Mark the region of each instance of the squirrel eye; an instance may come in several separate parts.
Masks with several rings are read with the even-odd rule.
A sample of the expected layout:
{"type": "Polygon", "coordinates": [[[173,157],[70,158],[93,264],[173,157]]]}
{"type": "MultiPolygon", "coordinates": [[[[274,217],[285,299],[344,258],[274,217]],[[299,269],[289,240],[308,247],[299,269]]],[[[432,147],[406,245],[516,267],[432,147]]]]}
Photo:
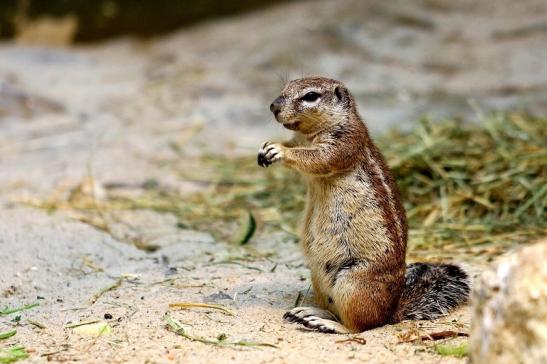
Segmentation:
{"type": "Polygon", "coordinates": [[[312,102],[316,100],[321,96],[319,93],[313,92],[308,92],[302,97],[301,98],[302,101],[312,102]]]}

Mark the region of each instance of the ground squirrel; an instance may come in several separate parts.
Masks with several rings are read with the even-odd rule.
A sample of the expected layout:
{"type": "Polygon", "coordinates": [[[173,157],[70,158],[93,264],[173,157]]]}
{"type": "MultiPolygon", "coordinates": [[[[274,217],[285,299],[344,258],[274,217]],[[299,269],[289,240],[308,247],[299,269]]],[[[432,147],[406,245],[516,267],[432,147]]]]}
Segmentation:
{"type": "Polygon", "coordinates": [[[434,319],[467,300],[469,292],[468,276],[460,267],[448,264],[417,263],[406,265],[405,260],[408,228],[405,213],[395,181],[380,152],[374,144],[364,123],[357,112],[354,99],[342,82],[320,77],[291,80],[270,106],[276,120],[286,128],[296,132],[291,140],[281,143],[264,142],[259,151],[258,164],[265,167],[278,162],[305,175],[308,182],[307,201],[302,229],[301,242],[307,264],[310,268],[314,294],[318,307],[296,307],[284,315],[285,319],[322,332],[335,333],[357,332],[406,319],[434,319]]]}

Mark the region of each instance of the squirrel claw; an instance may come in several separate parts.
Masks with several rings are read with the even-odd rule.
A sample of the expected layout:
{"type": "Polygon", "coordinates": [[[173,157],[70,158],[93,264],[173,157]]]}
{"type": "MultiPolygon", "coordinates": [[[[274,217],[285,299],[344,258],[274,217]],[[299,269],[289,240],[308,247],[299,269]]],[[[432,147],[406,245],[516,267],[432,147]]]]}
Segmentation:
{"type": "Polygon", "coordinates": [[[267,159],[264,153],[260,152],[258,153],[257,159],[258,165],[265,168],[269,166],[269,165],[273,163],[267,159]]]}
{"type": "Polygon", "coordinates": [[[282,156],[282,152],[281,147],[277,144],[273,144],[269,142],[265,142],[259,150],[257,157],[257,162],[259,166],[263,167],[267,167],[275,162],[279,161],[282,156]]]}

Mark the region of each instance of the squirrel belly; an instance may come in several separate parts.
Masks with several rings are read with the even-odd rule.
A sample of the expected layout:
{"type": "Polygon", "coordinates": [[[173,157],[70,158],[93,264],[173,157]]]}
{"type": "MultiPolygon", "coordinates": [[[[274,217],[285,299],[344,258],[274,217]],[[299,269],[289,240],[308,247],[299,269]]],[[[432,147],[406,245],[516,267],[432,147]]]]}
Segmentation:
{"type": "Polygon", "coordinates": [[[325,78],[317,77],[291,81],[270,107],[277,121],[296,133],[293,139],[283,143],[265,142],[259,150],[258,164],[265,167],[278,162],[307,176],[308,180],[307,204],[302,226],[301,243],[305,259],[310,270],[317,307],[298,307],[286,313],[285,319],[322,332],[335,333],[356,332],[407,319],[433,319],[447,313],[453,308],[466,301],[469,294],[468,275],[456,265],[415,263],[406,266],[405,259],[408,230],[405,213],[395,181],[381,154],[373,142],[364,123],[358,114],[353,97],[341,82],[325,78]]]}

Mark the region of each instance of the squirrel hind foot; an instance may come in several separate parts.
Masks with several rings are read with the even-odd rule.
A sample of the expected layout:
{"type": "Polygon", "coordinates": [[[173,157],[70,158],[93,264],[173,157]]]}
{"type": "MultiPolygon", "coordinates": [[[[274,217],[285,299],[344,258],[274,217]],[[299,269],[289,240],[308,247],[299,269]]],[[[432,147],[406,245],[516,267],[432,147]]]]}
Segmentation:
{"type": "Polygon", "coordinates": [[[337,321],[329,320],[314,316],[310,316],[305,318],[303,324],[306,328],[324,333],[335,334],[344,334],[351,333],[351,331],[337,321]]]}
{"type": "Polygon", "coordinates": [[[350,333],[351,331],[337,321],[336,317],[329,311],[313,307],[297,307],[285,313],[283,317],[288,322],[301,324],[306,328],[317,332],[339,334],[350,333]]]}

